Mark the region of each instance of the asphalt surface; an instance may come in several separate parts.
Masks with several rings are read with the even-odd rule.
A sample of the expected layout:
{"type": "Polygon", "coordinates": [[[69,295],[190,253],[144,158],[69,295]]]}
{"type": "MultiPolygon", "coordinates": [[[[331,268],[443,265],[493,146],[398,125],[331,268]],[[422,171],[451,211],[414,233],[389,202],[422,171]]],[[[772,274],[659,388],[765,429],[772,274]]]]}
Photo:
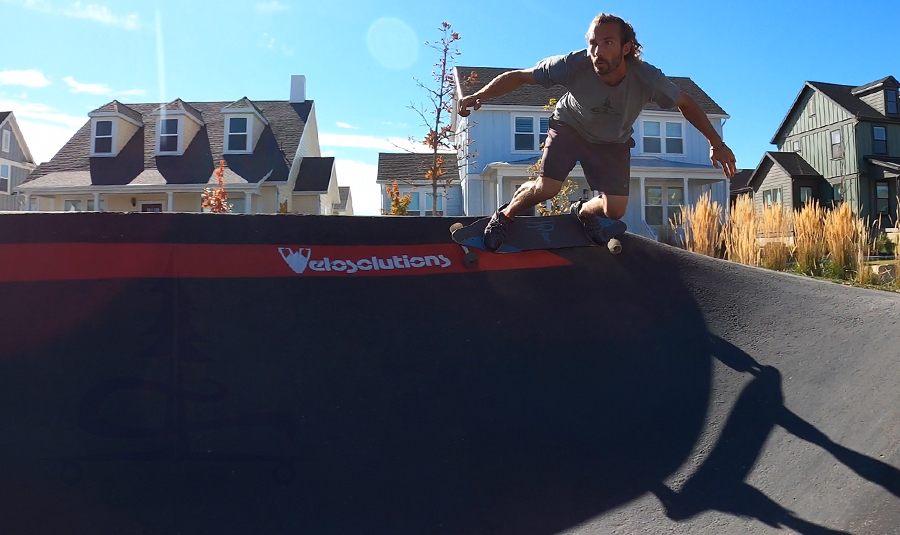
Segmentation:
{"type": "Polygon", "coordinates": [[[482,257],[480,270],[464,269],[461,250],[449,241],[449,220],[424,218],[339,218],[165,214],[16,214],[0,218],[0,341],[0,409],[3,415],[0,470],[0,523],[3,533],[318,534],[732,534],[801,533],[900,534],[900,332],[900,296],[805,279],[701,257],[627,234],[616,258],[600,247],[482,257]]]}

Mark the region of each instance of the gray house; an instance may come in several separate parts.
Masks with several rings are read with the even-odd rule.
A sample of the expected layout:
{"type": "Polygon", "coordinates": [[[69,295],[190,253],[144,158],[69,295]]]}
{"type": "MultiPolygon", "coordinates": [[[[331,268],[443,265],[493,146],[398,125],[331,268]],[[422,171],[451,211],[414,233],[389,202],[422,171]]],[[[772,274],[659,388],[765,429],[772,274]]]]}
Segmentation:
{"type": "Polygon", "coordinates": [[[0,211],[14,211],[28,209],[22,206],[16,193],[16,188],[26,180],[35,168],[35,163],[16,121],[12,111],[0,112],[0,211]]]}
{"type": "Polygon", "coordinates": [[[798,209],[809,199],[828,204],[847,202],[858,216],[868,218],[882,228],[892,227],[895,223],[900,164],[900,84],[892,75],[859,87],[815,82],[806,82],[771,141],[779,149],[765,154],[748,181],[758,207],[780,201],[787,207],[798,209]]]}

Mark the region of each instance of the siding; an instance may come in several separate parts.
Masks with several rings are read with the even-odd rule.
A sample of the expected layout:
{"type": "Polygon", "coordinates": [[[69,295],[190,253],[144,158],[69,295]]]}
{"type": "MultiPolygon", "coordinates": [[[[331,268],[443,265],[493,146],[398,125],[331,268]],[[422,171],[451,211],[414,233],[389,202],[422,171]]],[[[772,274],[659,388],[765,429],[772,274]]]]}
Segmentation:
{"type": "MultiPolygon", "coordinates": [[[[0,210],[9,211],[23,211],[28,209],[24,205],[20,205],[19,201],[19,197],[15,192],[16,188],[24,182],[30,174],[29,170],[10,165],[10,173],[8,193],[4,192],[0,192],[0,210]]],[[[14,143],[15,138],[12,138],[11,144],[14,143]]],[[[21,198],[24,203],[24,195],[21,198]]],[[[9,161],[3,163],[9,164],[9,161]]]]}
{"type": "Polygon", "coordinates": [[[793,141],[799,140],[801,145],[800,155],[818,172],[827,179],[858,173],[860,163],[856,157],[857,151],[855,119],[852,118],[839,124],[828,125],[787,137],[779,148],[780,152],[792,152],[793,141]],[[844,157],[840,159],[831,159],[831,131],[841,129],[844,157]]]}
{"type": "Polygon", "coordinates": [[[793,123],[786,136],[788,138],[800,135],[804,133],[823,128],[837,123],[854,119],[849,113],[830,99],[807,87],[805,91],[806,95],[801,100],[797,109],[789,118],[789,123],[793,123]],[[811,113],[813,109],[810,105],[811,101],[814,105],[815,114],[811,113]]]}
{"type": "Polygon", "coordinates": [[[782,202],[784,207],[793,207],[793,191],[791,177],[782,169],[778,165],[771,164],[761,184],[754,194],[754,201],[758,211],[762,210],[764,198],[764,192],[767,190],[782,188],[782,202]]]}
{"type": "MultiPolygon", "coordinates": [[[[0,158],[6,159],[15,162],[24,163],[26,160],[22,149],[8,120],[7,121],[0,130],[3,131],[9,132],[10,140],[10,151],[7,153],[0,152],[0,158]]],[[[0,140],[2,140],[2,134],[0,134],[0,140]]]]}
{"type": "MultiPolygon", "coordinates": [[[[857,126],[856,131],[858,152],[860,159],[859,165],[864,168],[862,158],[866,156],[870,156],[874,155],[873,144],[874,140],[873,129],[874,123],[861,122],[857,126]]],[[[900,125],[894,124],[877,124],[877,126],[882,126],[886,128],[888,156],[895,157],[900,157],[900,125]]]]}
{"type": "Polygon", "coordinates": [[[885,92],[883,89],[860,97],[858,98],[882,114],[886,113],[885,99],[886,100],[885,92]]]}

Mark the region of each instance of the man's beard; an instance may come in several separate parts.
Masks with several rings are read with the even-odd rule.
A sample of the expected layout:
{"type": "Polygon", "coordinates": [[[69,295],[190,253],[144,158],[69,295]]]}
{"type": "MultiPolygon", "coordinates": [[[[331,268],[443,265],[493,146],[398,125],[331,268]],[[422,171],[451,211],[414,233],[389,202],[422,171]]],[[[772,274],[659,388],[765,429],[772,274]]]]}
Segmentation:
{"type": "Polygon", "coordinates": [[[616,69],[620,64],[622,60],[619,57],[615,63],[609,62],[601,63],[598,67],[597,63],[594,63],[594,69],[597,74],[601,76],[608,74],[616,69]]]}

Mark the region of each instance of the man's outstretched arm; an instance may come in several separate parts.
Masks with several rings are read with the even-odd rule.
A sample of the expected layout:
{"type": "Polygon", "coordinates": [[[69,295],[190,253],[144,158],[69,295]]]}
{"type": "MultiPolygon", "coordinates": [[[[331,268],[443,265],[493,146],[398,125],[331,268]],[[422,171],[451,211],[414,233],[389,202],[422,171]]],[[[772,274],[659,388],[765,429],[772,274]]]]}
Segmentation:
{"type": "Polygon", "coordinates": [[[722,168],[727,178],[732,178],[736,171],[736,160],[732,151],[724,142],[709,120],[706,114],[694,100],[683,92],[677,101],[677,105],[684,117],[706,137],[711,147],[710,158],[715,168],[722,168]]]}
{"type": "Polygon", "coordinates": [[[519,70],[509,71],[499,75],[480,90],[460,100],[458,104],[458,112],[460,116],[466,117],[471,113],[468,108],[472,107],[475,111],[481,107],[482,101],[504,95],[515,90],[523,85],[532,85],[537,83],[534,77],[533,69],[519,70]]]}

